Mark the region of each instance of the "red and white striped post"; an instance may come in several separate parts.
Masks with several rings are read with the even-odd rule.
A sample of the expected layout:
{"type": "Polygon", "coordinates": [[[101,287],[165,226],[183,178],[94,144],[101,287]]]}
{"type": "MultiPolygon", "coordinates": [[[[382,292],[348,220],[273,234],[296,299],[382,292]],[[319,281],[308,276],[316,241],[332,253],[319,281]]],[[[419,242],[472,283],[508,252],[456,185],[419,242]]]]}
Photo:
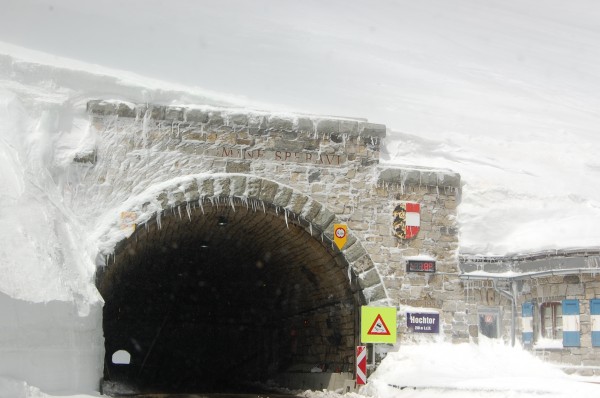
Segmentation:
{"type": "Polygon", "coordinates": [[[356,385],[365,385],[367,378],[367,351],[366,346],[357,346],[356,351],[356,385]]]}

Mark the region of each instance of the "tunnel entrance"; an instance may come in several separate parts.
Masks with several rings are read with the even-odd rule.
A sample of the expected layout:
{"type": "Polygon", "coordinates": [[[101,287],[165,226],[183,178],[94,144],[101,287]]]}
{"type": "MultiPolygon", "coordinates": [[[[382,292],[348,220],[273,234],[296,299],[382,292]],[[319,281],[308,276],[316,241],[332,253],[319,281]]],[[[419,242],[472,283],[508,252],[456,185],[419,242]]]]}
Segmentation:
{"type": "Polygon", "coordinates": [[[327,372],[354,372],[354,348],[358,341],[358,310],[364,299],[356,281],[356,277],[343,256],[322,233],[297,216],[267,203],[225,198],[221,203],[202,201],[171,208],[135,230],[133,234],[117,246],[115,253],[97,273],[97,285],[105,301],[103,320],[106,353],[104,371],[104,380],[131,386],[141,392],[188,392],[221,391],[248,383],[267,380],[283,373],[320,371],[327,372]]]}

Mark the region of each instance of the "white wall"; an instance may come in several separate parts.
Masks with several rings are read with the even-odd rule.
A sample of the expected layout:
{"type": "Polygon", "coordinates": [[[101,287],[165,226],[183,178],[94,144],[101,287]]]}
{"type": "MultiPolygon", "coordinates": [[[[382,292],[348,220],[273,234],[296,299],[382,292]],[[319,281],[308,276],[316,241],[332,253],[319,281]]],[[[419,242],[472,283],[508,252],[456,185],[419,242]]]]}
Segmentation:
{"type": "Polygon", "coordinates": [[[57,393],[71,391],[87,392],[98,391],[103,368],[104,352],[104,341],[102,327],[102,303],[98,302],[90,306],[87,315],[80,316],[77,306],[74,302],[52,301],[45,303],[35,303],[14,299],[0,292],[0,374],[6,377],[23,380],[49,393],[57,393]]]}

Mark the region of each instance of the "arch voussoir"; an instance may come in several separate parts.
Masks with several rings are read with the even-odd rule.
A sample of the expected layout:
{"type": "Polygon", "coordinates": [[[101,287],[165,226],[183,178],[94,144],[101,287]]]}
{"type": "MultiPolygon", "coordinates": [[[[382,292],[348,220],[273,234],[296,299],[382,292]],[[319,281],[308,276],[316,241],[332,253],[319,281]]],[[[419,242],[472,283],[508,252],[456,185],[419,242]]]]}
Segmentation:
{"type": "MultiPolygon", "coordinates": [[[[206,201],[217,204],[226,199],[229,205],[232,200],[239,200],[240,204],[255,201],[284,210],[306,224],[304,229],[320,234],[330,243],[333,251],[338,251],[356,276],[361,290],[369,289],[375,293],[365,294],[365,297],[374,297],[378,300],[387,298],[382,281],[365,249],[357,237],[349,229],[346,246],[340,251],[333,244],[333,225],[341,222],[336,215],[319,202],[305,194],[290,187],[267,179],[240,174],[215,175],[207,175],[194,175],[184,179],[179,178],[171,183],[162,184],[161,189],[154,193],[153,200],[148,202],[147,195],[143,194],[136,200],[132,200],[124,210],[138,215],[135,224],[143,224],[167,210],[197,202],[201,208],[206,201]]],[[[119,223],[114,222],[112,228],[117,228],[119,223]]]]}

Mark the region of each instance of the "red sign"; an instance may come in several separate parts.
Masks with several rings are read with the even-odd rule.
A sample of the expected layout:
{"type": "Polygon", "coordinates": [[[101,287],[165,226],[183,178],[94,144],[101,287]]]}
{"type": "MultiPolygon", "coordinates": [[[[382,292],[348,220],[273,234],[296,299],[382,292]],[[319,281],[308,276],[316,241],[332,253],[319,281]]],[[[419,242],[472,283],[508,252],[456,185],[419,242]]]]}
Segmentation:
{"type": "Polygon", "coordinates": [[[367,353],[366,346],[357,346],[356,351],[356,385],[365,385],[367,378],[367,372],[366,368],[367,364],[367,353]]]}
{"type": "Polygon", "coordinates": [[[436,265],[435,261],[413,260],[408,260],[406,270],[408,272],[425,272],[436,273],[436,265]]]}
{"type": "Polygon", "coordinates": [[[367,333],[367,334],[372,335],[390,335],[390,332],[381,315],[382,314],[378,314],[375,320],[370,328],[367,333]]]}

